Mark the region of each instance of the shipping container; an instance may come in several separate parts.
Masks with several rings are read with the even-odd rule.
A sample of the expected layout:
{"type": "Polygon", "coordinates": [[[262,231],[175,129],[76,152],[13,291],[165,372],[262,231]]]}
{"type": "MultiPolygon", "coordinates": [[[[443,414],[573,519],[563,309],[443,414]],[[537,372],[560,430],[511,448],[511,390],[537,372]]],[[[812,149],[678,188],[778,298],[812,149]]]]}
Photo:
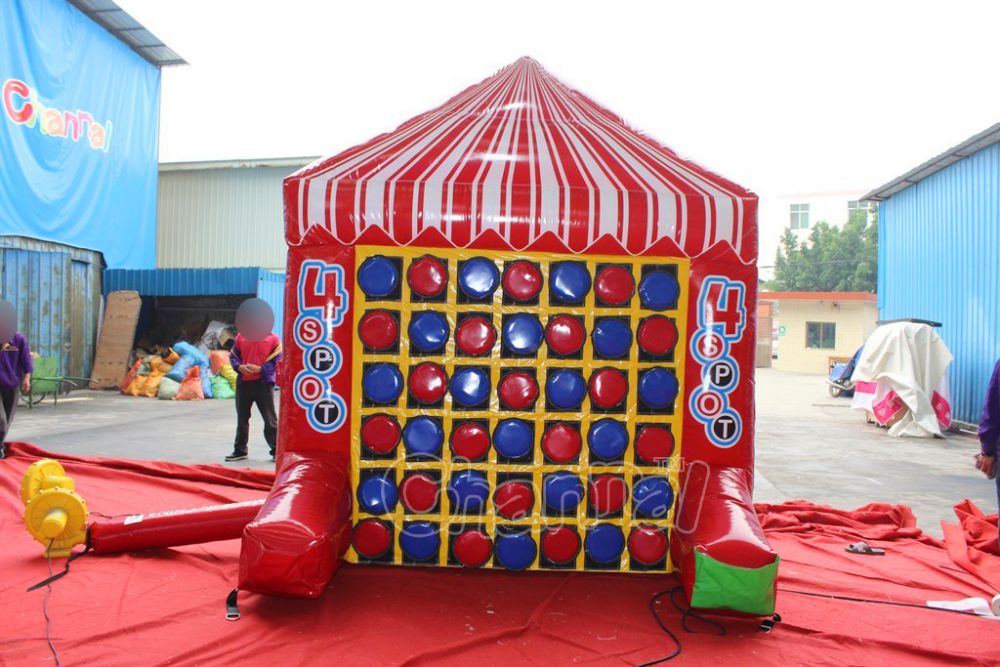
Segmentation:
{"type": "Polygon", "coordinates": [[[879,201],[878,301],[881,319],[920,318],[942,323],[939,331],[955,358],[949,372],[954,418],[967,423],[978,423],[989,379],[1000,352],[1000,142],[1000,124],[952,149],[869,195],[870,199],[879,201]]]}
{"type": "Polygon", "coordinates": [[[90,377],[101,307],[101,285],[104,262],[101,253],[57,243],[16,236],[0,236],[0,296],[13,303],[18,314],[18,328],[25,335],[32,350],[40,355],[57,358],[60,375],[78,377],[90,377]]]}

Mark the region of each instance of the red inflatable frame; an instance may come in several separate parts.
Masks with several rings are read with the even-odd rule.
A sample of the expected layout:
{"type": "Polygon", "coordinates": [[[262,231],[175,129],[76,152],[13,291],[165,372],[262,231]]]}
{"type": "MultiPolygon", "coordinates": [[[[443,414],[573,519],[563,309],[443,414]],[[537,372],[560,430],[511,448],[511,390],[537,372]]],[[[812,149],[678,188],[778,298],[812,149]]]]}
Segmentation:
{"type": "Polygon", "coordinates": [[[756,272],[756,196],[639,135],[606,110],[557,81],[526,58],[393,132],[308,167],[285,180],[286,239],[289,245],[286,286],[278,478],[263,508],[243,532],[239,588],[268,594],[312,598],[322,595],[350,544],[352,491],[350,419],[356,247],[366,245],[532,252],[680,258],[690,259],[684,391],[676,406],[683,411],[683,449],[670,555],[693,606],[764,615],[773,612],[778,558],[765,539],[752,507],[756,272]],[[509,175],[508,208],[499,224],[489,218],[485,199],[491,195],[474,171],[459,166],[479,165],[488,174],[499,153],[516,166],[509,175]],[[576,174],[565,168],[559,183],[529,177],[531,159],[539,166],[540,145],[520,139],[489,145],[489,136],[504,137],[506,122],[550,143],[549,161],[578,166],[576,174]],[[608,207],[594,200],[609,196],[589,169],[609,173],[621,171],[609,179],[618,188],[617,225],[600,224],[596,211],[607,215],[608,207]],[[452,170],[454,182],[445,193],[425,176],[460,148],[467,151],[452,170]],[[456,119],[467,119],[469,129],[481,120],[479,148],[461,143],[456,119]],[[545,188],[556,188],[559,225],[543,218],[545,188]],[[316,344],[332,346],[340,357],[319,365],[308,355],[316,344]],[[531,125],[533,117],[513,118],[516,109],[531,109],[542,122],[531,125]],[[649,202],[676,205],[669,215],[649,202]],[[399,161],[419,147],[424,151],[407,163],[399,161]],[[427,200],[430,187],[448,201],[427,200]],[[567,122],[574,108],[585,121],[567,122]]]}

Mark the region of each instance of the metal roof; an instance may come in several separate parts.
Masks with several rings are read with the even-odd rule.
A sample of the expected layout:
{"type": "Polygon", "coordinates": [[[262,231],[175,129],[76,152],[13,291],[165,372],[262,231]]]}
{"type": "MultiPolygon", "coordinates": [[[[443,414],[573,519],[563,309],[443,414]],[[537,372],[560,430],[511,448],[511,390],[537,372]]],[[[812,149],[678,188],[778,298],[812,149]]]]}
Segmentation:
{"type": "Polygon", "coordinates": [[[274,283],[283,289],[285,274],[271,271],[258,267],[230,267],[213,269],[181,268],[159,269],[121,269],[105,270],[103,278],[103,290],[105,294],[121,290],[133,290],[144,296],[197,296],[257,294],[261,283],[274,283]]]}
{"type": "Polygon", "coordinates": [[[800,291],[766,292],[761,291],[758,296],[759,302],[770,301],[854,301],[876,303],[877,295],[872,293],[852,291],[836,291],[816,292],[800,291]]]}
{"type": "Polygon", "coordinates": [[[863,197],[862,201],[882,201],[912,185],[981,150],[1000,142],[1000,122],[992,126],[920,165],[899,177],[872,191],[863,197]]]}
{"type": "Polygon", "coordinates": [[[107,30],[143,58],[157,67],[188,64],[183,58],[154,35],[134,18],[111,0],[67,0],[77,9],[107,30]]]}
{"type": "Polygon", "coordinates": [[[159,163],[159,171],[163,172],[176,171],[189,171],[219,169],[272,167],[288,167],[299,168],[316,161],[318,156],[306,157],[263,158],[247,159],[239,159],[196,161],[163,162],[159,163]]]}

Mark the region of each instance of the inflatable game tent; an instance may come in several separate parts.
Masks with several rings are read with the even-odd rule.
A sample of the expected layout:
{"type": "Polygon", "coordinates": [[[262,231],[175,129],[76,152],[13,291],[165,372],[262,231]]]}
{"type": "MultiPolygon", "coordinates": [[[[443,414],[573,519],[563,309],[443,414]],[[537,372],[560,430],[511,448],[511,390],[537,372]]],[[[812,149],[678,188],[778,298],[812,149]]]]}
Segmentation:
{"type": "Polygon", "coordinates": [[[764,538],[752,509],[757,196],[665,148],[525,58],[393,131],[309,166],[287,178],[284,185],[288,266],[284,314],[285,384],[281,399],[279,472],[274,488],[243,536],[239,588],[270,594],[315,597],[323,593],[340,562],[647,574],[678,571],[692,606],[764,615],[773,612],[777,557],[764,538]]]}

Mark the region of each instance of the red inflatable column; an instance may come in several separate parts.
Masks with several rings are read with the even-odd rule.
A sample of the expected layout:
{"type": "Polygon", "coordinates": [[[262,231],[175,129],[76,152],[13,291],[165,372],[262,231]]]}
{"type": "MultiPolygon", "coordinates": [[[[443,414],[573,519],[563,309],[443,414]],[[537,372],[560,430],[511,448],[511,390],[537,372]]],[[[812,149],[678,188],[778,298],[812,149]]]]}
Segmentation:
{"type": "Polygon", "coordinates": [[[326,588],[350,542],[351,500],[349,478],[350,461],[347,452],[327,451],[284,453],[274,486],[257,516],[244,530],[240,562],[239,588],[265,594],[294,597],[318,598],[326,588]]]}

